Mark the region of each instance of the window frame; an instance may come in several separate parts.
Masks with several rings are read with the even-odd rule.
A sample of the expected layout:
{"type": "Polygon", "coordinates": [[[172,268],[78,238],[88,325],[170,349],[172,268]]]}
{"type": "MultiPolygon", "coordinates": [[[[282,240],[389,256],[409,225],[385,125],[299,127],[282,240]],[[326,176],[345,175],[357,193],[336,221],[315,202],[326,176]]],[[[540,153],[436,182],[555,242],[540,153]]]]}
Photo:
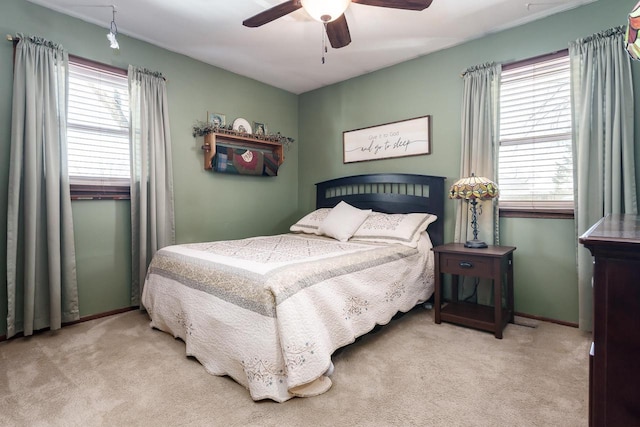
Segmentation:
{"type": "MultiPolygon", "coordinates": [[[[554,202],[547,204],[543,202],[523,201],[509,201],[504,205],[498,202],[499,213],[499,217],[504,218],[536,218],[559,219],[574,219],[574,202],[554,202]]],[[[547,60],[551,60],[562,57],[568,57],[568,48],[557,51],[521,60],[508,63],[502,65],[502,70],[507,71],[512,69],[530,65],[547,60]]],[[[499,135],[498,137],[498,144],[500,145],[499,135]]]]}
{"type": "MultiPolygon", "coordinates": [[[[83,182],[74,183],[70,183],[71,200],[130,200],[130,181],[123,179],[122,180],[112,179],[110,184],[104,183],[103,179],[86,177],[78,180],[83,182]]],[[[69,54],[69,61],[101,69],[124,76],[128,76],[128,70],[77,56],[69,54]]]]}

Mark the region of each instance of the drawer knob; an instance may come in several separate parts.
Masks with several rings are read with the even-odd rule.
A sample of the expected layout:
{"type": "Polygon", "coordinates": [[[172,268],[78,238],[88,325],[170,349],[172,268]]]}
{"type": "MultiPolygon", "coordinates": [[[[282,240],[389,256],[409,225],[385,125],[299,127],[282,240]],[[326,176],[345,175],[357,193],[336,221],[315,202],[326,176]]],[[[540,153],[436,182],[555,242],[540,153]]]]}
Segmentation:
{"type": "Polygon", "coordinates": [[[459,261],[459,266],[462,268],[473,268],[473,263],[465,261],[461,261],[460,263],[459,261]]]}

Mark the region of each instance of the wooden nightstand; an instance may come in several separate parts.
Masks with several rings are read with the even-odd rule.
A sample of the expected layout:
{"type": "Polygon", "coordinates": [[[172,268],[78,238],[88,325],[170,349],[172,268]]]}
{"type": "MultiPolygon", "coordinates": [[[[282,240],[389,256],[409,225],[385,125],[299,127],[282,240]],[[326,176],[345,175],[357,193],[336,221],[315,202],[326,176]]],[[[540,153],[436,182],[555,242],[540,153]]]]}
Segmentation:
{"type": "Polygon", "coordinates": [[[514,311],[513,282],[513,253],[517,247],[505,246],[492,246],[482,249],[475,249],[465,248],[462,243],[451,243],[434,247],[435,259],[435,323],[439,324],[443,321],[459,324],[482,330],[493,332],[496,338],[501,339],[503,330],[507,323],[513,323],[514,311]],[[466,276],[489,279],[493,280],[494,296],[495,307],[463,302],[458,300],[458,282],[459,276],[466,276]],[[452,300],[442,307],[442,276],[445,272],[452,275],[452,300]],[[506,307],[502,306],[503,286],[506,282],[506,307]]]}

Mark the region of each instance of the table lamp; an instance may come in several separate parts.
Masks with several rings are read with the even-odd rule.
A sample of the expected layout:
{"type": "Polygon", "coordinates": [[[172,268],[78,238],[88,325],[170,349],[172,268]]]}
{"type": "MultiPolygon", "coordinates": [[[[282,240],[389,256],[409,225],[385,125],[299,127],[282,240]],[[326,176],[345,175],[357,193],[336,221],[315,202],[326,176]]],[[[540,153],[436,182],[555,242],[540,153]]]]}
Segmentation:
{"type": "Polygon", "coordinates": [[[470,209],[472,214],[471,220],[471,224],[473,231],[473,240],[469,240],[463,245],[468,248],[487,248],[488,245],[484,242],[477,239],[478,231],[477,215],[482,213],[481,206],[478,213],[477,205],[479,200],[490,200],[499,196],[498,186],[492,181],[484,177],[477,177],[472,173],[470,177],[461,178],[452,185],[449,191],[449,198],[454,199],[463,199],[468,201],[471,205],[470,209]]]}

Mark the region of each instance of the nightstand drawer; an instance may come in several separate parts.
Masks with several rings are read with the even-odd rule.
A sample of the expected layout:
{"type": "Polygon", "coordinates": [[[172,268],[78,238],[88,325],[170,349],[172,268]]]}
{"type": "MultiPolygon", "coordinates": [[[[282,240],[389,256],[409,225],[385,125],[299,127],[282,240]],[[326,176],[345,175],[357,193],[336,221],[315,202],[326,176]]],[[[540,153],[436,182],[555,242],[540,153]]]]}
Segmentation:
{"type": "Polygon", "coordinates": [[[491,258],[475,256],[451,254],[446,254],[448,255],[440,258],[440,269],[442,273],[446,273],[476,277],[494,278],[493,267],[493,262],[491,258]]]}

